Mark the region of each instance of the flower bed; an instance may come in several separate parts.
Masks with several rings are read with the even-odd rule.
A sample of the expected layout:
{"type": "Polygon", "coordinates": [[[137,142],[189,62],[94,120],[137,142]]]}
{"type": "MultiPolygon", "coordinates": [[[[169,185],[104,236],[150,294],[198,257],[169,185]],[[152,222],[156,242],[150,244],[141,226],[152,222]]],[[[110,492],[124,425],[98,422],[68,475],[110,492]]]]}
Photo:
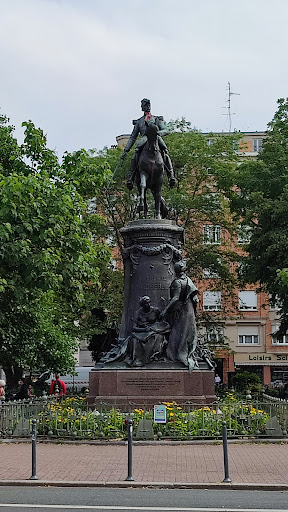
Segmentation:
{"type": "MultiPolygon", "coordinates": [[[[270,416],[259,406],[239,401],[230,392],[222,400],[210,406],[188,405],[181,406],[174,402],[163,402],[166,408],[167,422],[163,424],[153,423],[154,436],[160,438],[185,439],[209,437],[214,438],[221,436],[222,422],[226,420],[228,436],[265,435],[265,425],[270,416]]],[[[105,409],[104,405],[100,410],[87,408],[85,398],[77,397],[72,397],[61,400],[56,400],[47,404],[43,411],[39,413],[38,422],[38,433],[47,436],[72,437],[86,439],[125,439],[127,430],[126,422],[129,417],[133,417],[134,431],[136,431],[140,420],[144,419],[153,421],[153,411],[142,408],[137,408],[127,412],[122,412],[115,408],[105,409]]]]}

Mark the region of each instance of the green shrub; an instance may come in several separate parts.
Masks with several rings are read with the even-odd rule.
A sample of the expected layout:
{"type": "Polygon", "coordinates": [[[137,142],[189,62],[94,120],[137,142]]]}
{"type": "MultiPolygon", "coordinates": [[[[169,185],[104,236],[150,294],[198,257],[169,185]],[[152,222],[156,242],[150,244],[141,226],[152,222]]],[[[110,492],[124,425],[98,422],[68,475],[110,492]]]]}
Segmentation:
{"type": "Polygon", "coordinates": [[[261,384],[261,380],[259,376],[256,374],[248,371],[244,371],[233,376],[232,381],[233,386],[239,391],[245,391],[248,389],[256,391],[260,391],[261,384]]]}

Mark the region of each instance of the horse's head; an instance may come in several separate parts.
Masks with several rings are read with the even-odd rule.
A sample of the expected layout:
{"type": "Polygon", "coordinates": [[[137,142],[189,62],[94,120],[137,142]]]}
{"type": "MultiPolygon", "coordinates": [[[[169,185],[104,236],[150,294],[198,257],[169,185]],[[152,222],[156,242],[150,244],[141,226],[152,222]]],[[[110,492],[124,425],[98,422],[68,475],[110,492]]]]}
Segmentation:
{"type": "Polygon", "coordinates": [[[145,133],[147,137],[149,142],[155,143],[157,139],[157,135],[159,130],[158,126],[154,123],[153,122],[149,122],[147,123],[146,124],[146,128],[145,133]]]}

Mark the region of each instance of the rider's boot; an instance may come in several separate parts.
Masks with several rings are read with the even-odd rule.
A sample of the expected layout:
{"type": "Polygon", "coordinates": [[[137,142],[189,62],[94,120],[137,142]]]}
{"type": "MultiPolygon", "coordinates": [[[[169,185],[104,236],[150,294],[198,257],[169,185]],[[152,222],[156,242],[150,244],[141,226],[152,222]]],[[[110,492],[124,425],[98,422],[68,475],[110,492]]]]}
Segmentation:
{"type": "Polygon", "coordinates": [[[176,178],[175,178],[171,160],[168,153],[164,151],[163,155],[164,159],[164,164],[165,168],[169,183],[170,188],[172,188],[175,186],[176,182],[176,178]]]}
{"type": "Polygon", "coordinates": [[[129,190],[132,190],[134,185],[134,180],[137,166],[138,162],[138,154],[136,150],[135,153],[131,161],[131,163],[127,179],[126,185],[129,190]]]}
{"type": "Polygon", "coordinates": [[[135,163],[134,156],[133,159],[132,158],[131,163],[127,179],[126,185],[129,190],[131,190],[133,189],[133,185],[135,170],[135,163]]]}

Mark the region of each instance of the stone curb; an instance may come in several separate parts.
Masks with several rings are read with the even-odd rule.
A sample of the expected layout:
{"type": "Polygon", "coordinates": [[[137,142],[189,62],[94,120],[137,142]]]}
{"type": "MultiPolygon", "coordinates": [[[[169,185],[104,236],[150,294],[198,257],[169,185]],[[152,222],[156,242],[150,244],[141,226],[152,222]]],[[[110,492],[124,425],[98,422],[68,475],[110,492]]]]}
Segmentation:
{"type": "MultiPolygon", "coordinates": [[[[127,445],[127,440],[73,440],[57,438],[58,439],[46,439],[37,437],[37,443],[47,444],[88,445],[115,446],[123,446],[127,445]]],[[[183,440],[153,440],[139,441],[133,439],[133,445],[145,446],[166,445],[174,446],[179,445],[218,445],[222,444],[222,439],[218,439],[200,440],[189,440],[191,441],[183,440]]],[[[288,438],[269,438],[271,439],[263,438],[249,438],[247,439],[228,439],[228,444],[288,444],[288,438]]],[[[31,437],[27,438],[7,438],[0,439],[0,443],[31,443],[31,437]]]]}
{"type": "Polygon", "coordinates": [[[82,487],[97,488],[101,487],[112,488],[146,488],[169,489],[193,489],[236,490],[281,491],[288,491],[288,484],[267,484],[245,483],[225,483],[221,482],[217,483],[180,483],[158,482],[134,482],[118,481],[112,482],[74,481],[60,481],[38,480],[0,480],[0,487],[7,486],[22,486],[27,487],[31,486],[42,487],[82,487]]]}

